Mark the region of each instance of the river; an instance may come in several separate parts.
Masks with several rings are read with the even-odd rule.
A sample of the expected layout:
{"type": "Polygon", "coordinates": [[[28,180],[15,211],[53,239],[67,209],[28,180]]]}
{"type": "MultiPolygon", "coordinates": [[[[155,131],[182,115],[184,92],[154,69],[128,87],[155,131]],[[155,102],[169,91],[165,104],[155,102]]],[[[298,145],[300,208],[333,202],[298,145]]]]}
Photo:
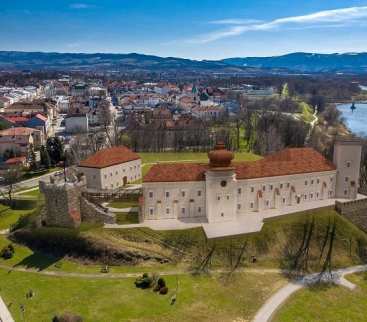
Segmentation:
{"type": "Polygon", "coordinates": [[[338,110],[341,111],[343,117],[345,121],[345,123],[349,130],[358,135],[367,136],[367,103],[355,103],[356,108],[353,113],[350,108],[352,104],[348,103],[349,104],[343,104],[337,105],[338,110]]]}

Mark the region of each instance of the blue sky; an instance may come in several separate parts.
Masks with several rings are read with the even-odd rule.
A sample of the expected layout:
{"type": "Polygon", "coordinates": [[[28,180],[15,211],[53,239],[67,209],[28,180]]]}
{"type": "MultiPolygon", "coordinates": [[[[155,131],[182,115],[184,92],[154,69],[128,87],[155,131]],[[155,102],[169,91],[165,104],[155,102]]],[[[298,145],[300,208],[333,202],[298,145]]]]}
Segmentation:
{"type": "Polygon", "coordinates": [[[323,53],[367,51],[367,1],[351,0],[224,0],[106,0],[102,1],[90,0],[83,1],[45,0],[0,0],[0,50],[48,51],[69,52],[105,52],[124,53],[135,52],[165,56],[173,56],[200,59],[214,59],[243,56],[265,56],[282,54],[296,51],[319,52],[323,53]]]}

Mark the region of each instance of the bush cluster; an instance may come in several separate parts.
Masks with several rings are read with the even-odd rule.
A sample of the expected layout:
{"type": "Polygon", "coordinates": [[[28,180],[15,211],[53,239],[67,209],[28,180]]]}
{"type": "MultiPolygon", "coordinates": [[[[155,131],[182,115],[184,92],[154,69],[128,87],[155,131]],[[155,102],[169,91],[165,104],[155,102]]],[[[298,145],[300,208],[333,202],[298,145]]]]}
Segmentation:
{"type": "Polygon", "coordinates": [[[83,322],[83,321],[82,317],[68,313],[64,313],[66,314],[58,315],[53,317],[52,322],[83,322]]]}
{"type": "Polygon", "coordinates": [[[1,249],[0,253],[0,257],[4,259],[11,259],[13,256],[15,252],[15,250],[12,244],[9,244],[1,249]]]}
{"type": "Polygon", "coordinates": [[[138,277],[135,281],[135,286],[139,288],[144,289],[153,288],[153,291],[163,295],[167,294],[168,292],[168,288],[164,279],[155,275],[150,276],[149,274],[145,273],[142,276],[138,277]]]}

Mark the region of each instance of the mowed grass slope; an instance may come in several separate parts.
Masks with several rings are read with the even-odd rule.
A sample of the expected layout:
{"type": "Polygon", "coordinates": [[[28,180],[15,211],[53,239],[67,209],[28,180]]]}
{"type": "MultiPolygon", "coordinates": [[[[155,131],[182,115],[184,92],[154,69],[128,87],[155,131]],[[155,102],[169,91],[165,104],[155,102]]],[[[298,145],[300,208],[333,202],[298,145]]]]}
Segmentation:
{"type": "Polygon", "coordinates": [[[221,322],[232,321],[239,318],[246,320],[250,319],[260,307],[265,299],[286,283],[285,279],[277,274],[260,275],[256,274],[236,274],[228,280],[219,276],[201,276],[195,277],[188,275],[169,276],[165,277],[169,291],[168,295],[163,296],[155,293],[150,289],[146,290],[136,289],[133,278],[119,279],[90,279],[57,277],[41,276],[33,273],[9,272],[0,269],[1,294],[5,302],[9,307],[16,321],[22,321],[21,313],[19,308],[22,303],[25,307],[26,322],[50,321],[55,314],[66,312],[70,312],[81,315],[86,322],[110,321],[175,321],[179,322],[202,321],[216,321],[221,322]],[[25,294],[31,289],[35,294],[34,298],[26,300],[25,294]],[[175,294],[177,299],[175,304],[171,306],[171,297],[175,294]]]}
{"type": "Polygon", "coordinates": [[[367,301],[367,273],[349,275],[346,278],[358,286],[355,290],[352,291],[340,286],[326,285],[317,286],[304,289],[298,292],[287,301],[279,311],[274,318],[274,322],[328,322],[365,322],[367,319],[366,313],[367,301]]]}

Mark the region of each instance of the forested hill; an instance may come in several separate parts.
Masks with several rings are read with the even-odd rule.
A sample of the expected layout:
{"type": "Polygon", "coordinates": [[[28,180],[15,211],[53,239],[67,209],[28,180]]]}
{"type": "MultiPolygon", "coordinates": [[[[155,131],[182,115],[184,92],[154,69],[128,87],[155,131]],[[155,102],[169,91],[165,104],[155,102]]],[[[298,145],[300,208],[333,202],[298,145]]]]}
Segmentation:
{"type": "Polygon", "coordinates": [[[263,57],[230,58],[222,60],[223,63],[229,64],[234,66],[264,68],[284,68],[289,70],[310,73],[326,72],[355,73],[367,73],[367,53],[355,53],[333,54],[301,53],[292,53],[283,56],[263,57]]]}

